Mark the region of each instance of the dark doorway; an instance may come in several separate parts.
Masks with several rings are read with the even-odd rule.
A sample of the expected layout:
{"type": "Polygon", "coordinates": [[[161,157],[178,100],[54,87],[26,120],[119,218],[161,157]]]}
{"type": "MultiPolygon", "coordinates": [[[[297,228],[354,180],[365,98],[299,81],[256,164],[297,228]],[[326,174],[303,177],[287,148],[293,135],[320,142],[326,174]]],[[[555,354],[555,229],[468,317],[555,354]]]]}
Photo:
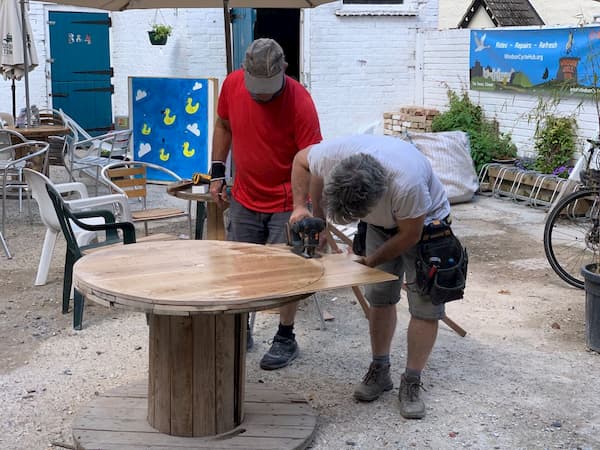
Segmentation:
{"type": "Polygon", "coordinates": [[[254,39],[261,38],[271,38],[277,41],[283,48],[288,64],[287,74],[297,80],[299,80],[300,74],[300,9],[282,9],[256,8],[256,19],[254,31],[254,39]]]}

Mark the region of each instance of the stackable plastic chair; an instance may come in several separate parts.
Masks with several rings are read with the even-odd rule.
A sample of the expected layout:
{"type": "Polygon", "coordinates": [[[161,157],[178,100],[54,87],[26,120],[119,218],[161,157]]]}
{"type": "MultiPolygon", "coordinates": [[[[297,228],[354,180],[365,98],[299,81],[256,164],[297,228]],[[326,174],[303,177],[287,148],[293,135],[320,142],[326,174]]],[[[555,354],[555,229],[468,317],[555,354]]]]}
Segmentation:
{"type": "MultiPolygon", "coordinates": [[[[94,197],[89,197],[86,186],[79,182],[56,184],[39,172],[28,169],[24,169],[25,180],[30,188],[33,198],[37,201],[42,222],[46,227],[46,231],[35,281],[34,285],[42,285],[46,283],[53,252],[58,234],[61,233],[61,226],[53,204],[47,190],[47,186],[51,186],[59,194],[73,193],[80,198],[64,201],[74,212],[92,208],[94,209],[103,208],[119,213],[122,220],[127,221],[131,219],[127,197],[120,194],[113,194],[94,197]]],[[[97,232],[84,229],[71,222],[74,238],[79,246],[89,245],[98,238],[97,232]]],[[[105,222],[100,218],[91,218],[82,220],[88,224],[100,224],[105,222]]]]}

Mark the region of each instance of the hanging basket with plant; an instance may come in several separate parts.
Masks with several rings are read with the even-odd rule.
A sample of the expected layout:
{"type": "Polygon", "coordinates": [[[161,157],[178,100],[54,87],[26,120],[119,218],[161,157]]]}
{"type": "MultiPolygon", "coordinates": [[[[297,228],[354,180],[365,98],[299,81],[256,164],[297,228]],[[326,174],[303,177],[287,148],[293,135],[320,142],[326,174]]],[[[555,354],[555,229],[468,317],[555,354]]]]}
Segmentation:
{"type": "Polygon", "coordinates": [[[166,45],[167,39],[170,35],[172,31],[172,27],[168,25],[158,24],[152,24],[152,30],[148,31],[149,38],[152,45],[166,45]]]}
{"type": "Polygon", "coordinates": [[[151,26],[151,30],[148,32],[150,43],[153,45],[165,45],[169,36],[171,35],[173,28],[169,25],[167,25],[165,21],[161,11],[157,9],[154,16],[154,20],[151,26]],[[159,23],[157,19],[159,14],[162,20],[162,23],[159,23]]]}

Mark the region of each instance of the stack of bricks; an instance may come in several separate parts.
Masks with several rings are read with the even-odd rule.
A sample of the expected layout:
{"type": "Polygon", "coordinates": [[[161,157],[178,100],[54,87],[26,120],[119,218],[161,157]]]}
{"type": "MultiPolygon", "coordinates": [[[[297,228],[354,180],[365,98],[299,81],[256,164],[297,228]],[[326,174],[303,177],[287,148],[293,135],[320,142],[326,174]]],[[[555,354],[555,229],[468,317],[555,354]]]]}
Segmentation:
{"type": "Polygon", "coordinates": [[[434,117],[439,114],[439,111],[429,108],[414,106],[402,107],[399,112],[390,112],[384,113],[384,122],[383,131],[385,135],[389,135],[396,136],[401,135],[407,132],[432,132],[432,122],[434,117]]]}

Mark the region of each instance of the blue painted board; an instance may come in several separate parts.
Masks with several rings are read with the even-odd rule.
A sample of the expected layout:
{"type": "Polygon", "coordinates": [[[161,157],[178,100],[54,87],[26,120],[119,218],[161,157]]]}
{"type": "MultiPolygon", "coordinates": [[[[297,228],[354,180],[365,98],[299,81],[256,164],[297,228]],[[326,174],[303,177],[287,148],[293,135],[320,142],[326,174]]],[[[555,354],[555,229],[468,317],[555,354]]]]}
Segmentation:
{"type": "MultiPolygon", "coordinates": [[[[173,171],[183,178],[190,179],[194,172],[207,173],[210,155],[211,127],[214,112],[213,79],[176,78],[129,77],[130,121],[133,132],[133,159],[161,165],[173,171]]],[[[166,176],[156,173],[150,173],[149,178],[157,180],[169,180],[166,176]]]]}

